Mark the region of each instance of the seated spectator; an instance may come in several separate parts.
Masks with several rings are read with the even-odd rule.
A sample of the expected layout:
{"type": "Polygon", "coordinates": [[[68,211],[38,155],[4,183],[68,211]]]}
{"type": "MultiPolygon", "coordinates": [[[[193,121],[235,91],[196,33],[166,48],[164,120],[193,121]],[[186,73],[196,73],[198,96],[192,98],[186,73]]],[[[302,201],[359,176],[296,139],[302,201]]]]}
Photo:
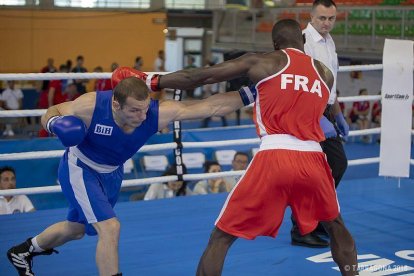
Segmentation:
{"type": "MultiPolygon", "coordinates": [[[[194,195],[201,194],[207,194],[216,193],[227,192],[231,191],[227,189],[227,185],[224,179],[222,178],[217,178],[213,179],[210,179],[202,180],[196,183],[194,187],[193,192],[194,195]]],[[[221,168],[220,164],[216,161],[206,161],[203,166],[204,166],[204,172],[209,173],[221,172],[221,168]]]]}
{"type": "MultiPolygon", "coordinates": [[[[246,170],[247,167],[249,162],[249,159],[247,154],[243,152],[236,152],[232,161],[232,171],[235,171],[246,170]]],[[[232,190],[237,183],[241,177],[242,176],[228,176],[230,177],[225,177],[224,179],[227,185],[226,190],[228,191],[232,190]]]]}
{"type": "MultiPolygon", "coordinates": [[[[15,88],[15,81],[7,81],[8,88],[5,89],[0,96],[0,100],[2,104],[2,108],[6,110],[18,110],[22,109],[23,97],[23,93],[21,89],[15,88]]],[[[10,137],[15,135],[12,125],[21,122],[20,118],[7,118],[3,120],[5,124],[5,129],[3,132],[3,136],[10,136],[10,137]]]]}
{"type": "MultiPolygon", "coordinates": [[[[361,101],[359,102],[354,102],[353,105],[352,109],[350,113],[349,118],[350,123],[357,123],[359,129],[361,130],[369,128],[370,121],[369,119],[370,105],[369,101],[361,101]]],[[[360,96],[364,95],[368,95],[368,93],[367,89],[360,89],[359,94],[360,96]]],[[[369,140],[369,136],[363,135],[362,138],[363,142],[368,142],[369,140]]]]}
{"type": "MultiPolygon", "coordinates": [[[[374,123],[380,126],[381,124],[381,117],[382,109],[381,100],[377,100],[373,105],[371,113],[371,119],[372,123],[374,123]]],[[[381,95],[381,93],[380,91],[378,95],[381,95]]]]}
{"type": "MultiPolygon", "coordinates": [[[[370,109],[370,105],[369,101],[362,101],[358,102],[354,102],[353,105],[352,109],[349,116],[351,123],[357,123],[359,127],[359,129],[367,129],[369,125],[369,121],[368,118],[370,109]]],[[[366,89],[362,89],[358,92],[360,96],[364,95],[368,95],[368,93],[366,89]]]]}
{"type": "MultiPolygon", "coordinates": [[[[164,183],[157,183],[151,184],[149,188],[144,197],[144,200],[151,200],[156,199],[171,198],[179,196],[187,196],[192,194],[191,190],[187,186],[186,181],[182,181],[171,181],[164,183]]],[[[174,164],[168,168],[163,174],[163,176],[177,175],[176,165],[174,164]]],[[[183,174],[187,174],[187,170],[185,166],[183,166],[183,174]]]]}
{"type": "MultiPolygon", "coordinates": [[[[36,211],[32,203],[29,198],[25,195],[17,195],[15,196],[0,196],[0,215],[6,214],[10,214],[36,211]]],[[[0,190],[16,189],[16,177],[15,170],[11,167],[7,166],[0,168],[0,190]]]]}

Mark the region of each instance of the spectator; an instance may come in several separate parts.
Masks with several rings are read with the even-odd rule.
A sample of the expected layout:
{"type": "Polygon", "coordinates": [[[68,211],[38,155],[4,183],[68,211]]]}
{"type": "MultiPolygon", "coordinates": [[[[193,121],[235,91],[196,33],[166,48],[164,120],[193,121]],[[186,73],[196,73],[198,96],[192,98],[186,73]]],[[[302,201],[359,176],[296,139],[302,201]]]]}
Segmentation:
{"type": "Polygon", "coordinates": [[[69,59],[66,61],[66,65],[68,72],[71,72],[72,70],[72,66],[73,64],[71,60],[69,59]]]}
{"type": "MultiPolygon", "coordinates": [[[[157,72],[164,72],[165,70],[165,54],[163,50],[159,50],[158,53],[158,55],[154,62],[154,71],[157,72]]],[[[166,91],[162,90],[158,92],[151,92],[151,98],[157,100],[161,100],[165,99],[165,92],[166,91]]],[[[169,131],[168,128],[166,128],[162,130],[161,129],[161,133],[165,133],[169,131]]]]}
{"type": "MultiPolygon", "coordinates": [[[[66,100],[67,102],[67,96],[65,93],[67,85],[73,81],[70,80],[51,80],[49,86],[47,101],[48,103],[47,107],[65,102],[66,100]]],[[[59,68],[59,72],[62,73],[68,73],[66,65],[62,64],[59,68]]],[[[78,87],[75,82],[75,84],[79,93],[78,87]]]]}
{"type": "MultiPolygon", "coordinates": [[[[52,58],[48,58],[47,61],[47,65],[41,69],[40,73],[54,73],[58,70],[57,69],[54,65],[54,59],[52,58]]],[[[49,80],[44,80],[42,83],[41,91],[47,91],[48,89],[49,84],[49,80]]]]}
{"type": "MultiPolygon", "coordinates": [[[[111,90],[112,88],[111,81],[108,77],[108,79],[97,79],[95,82],[95,91],[102,91],[111,90]]],[[[117,68],[119,67],[118,63],[114,62],[111,65],[111,72],[112,72],[117,68]]],[[[102,73],[103,72],[103,68],[101,66],[97,66],[94,70],[94,72],[102,73]]]]}
{"type": "MultiPolygon", "coordinates": [[[[79,55],[76,60],[76,65],[71,71],[71,72],[76,73],[83,73],[87,72],[87,70],[84,66],[83,68],[84,61],[84,57],[81,55],[79,55]]],[[[85,84],[89,81],[87,80],[80,80],[78,79],[74,81],[77,87],[77,91],[81,94],[83,94],[86,92],[86,88],[85,84]]]]}
{"type": "Polygon", "coordinates": [[[158,53],[158,55],[154,62],[154,71],[157,72],[162,72],[166,71],[165,68],[165,52],[163,50],[159,50],[158,53]]]}
{"type": "MultiPolygon", "coordinates": [[[[378,125],[379,127],[381,124],[381,117],[382,109],[381,100],[377,100],[379,101],[374,102],[371,113],[371,122],[378,125]]],[[[381,91],[377,94],[380,95],[381,95],[381,91]]]]}
{"type": "MultiPolygon", "coordinates": [[[[243,152],[236,152],[233,159],[232,164],[232,171],[235,171],[246,170],[247,167],[249,162],[249,159],[247,154],[243,152]]],[[[226,190],[229,191],[233,189],[241,177],[242,176],[230,176],[223,179],[225,180],[227,187],[226,185],[226,190]]]]}
{"type": "Polygon", "coordinates": [[[79,97],[81,94],[78,93],[76,85],[71,81],[69,80],[67,83],[66,87],[64,92],[63,92],[66,98],[65,101],[72,101],[79,97]]]}
{"type": "MultiPolygon", "coordinates": [[[[14,196],[0,196],[0,215],[36,211],[32,203],[29,198],[25,195],[18,195],[14,196]]],[[[11,167],[7,166],[0,168],[0,190],[16,189],[16,177],[15,170],[11,167]]]]}
{"type": "MultiPolygon", "coordinates": [[[[226,189],[227,185],[223,178],[214,178],[216,179],[212,179],[202,180],[196,183],[194,187],[193,192],[194,195],[201,194],[219,193],[223,192],[227,192],[230,191],[226,189]]],[[[204,172],[209,173],[221,172],[221,168],[220,164],[216,161],[206,161],[203,166],[204,166],[204,172]]]]}
{"type": "MultiPolygon", "coordinates": [[[[151,200],[156,199],[171,198],[179,196],[186,196],[192,194],[191,190],[187,187],[187,181],[177,180],[179,181],[171,181],[164,183],[157,183],[151,184],[148,190],[145,195],[144,200],[151,200]]],[[[164,172],[163,176],[177,175],[177,171],[175,163],[164,172]]],[[[183,174],[187,173],[186,167],[183,166],[183,174]]]]}
{"type": "MultiPolygon", "coordinates": [[[[111,90],[112,88],[111,84],[111,80],[109,79],[98,79],[95,81],[94,90],[97,91],[102,91],[111,90]]],[[[98,67],[94,68],[94,72],[98,73],[102,73],[103,72],[103,68],[100,66],[96,66],[98,67]]]]}
{"type": "MultiPolygon", "coordinates": [[[[369,128],[370,121],[369,119],[370,105],[369,101],[360,101],[358,102],[354,102],[353,105],[352,109],[349,116],[349,119],[351,123],[357,123],[359,129],[361,130],[369,128]]],[[[359,94],[360,96],[367,95],[368,95],[368,93],[367,89],[360,89],[359,94]]],[[[369,142],[369,136],[365,135],[361,137],[363,143],[364,142],[369,142]]]]}
{"type": "MultiPolygon", "coordinates": [[[[23,95],[23,93],[21,89],[19,89],[15,88],[15,81],[8,81],[7,83],[8,87],[9,88],[5,89],[1,95],[0,99],[2,103],[2,108],[6,110],[18,110],[22,109],[23,95]]],[[[13,124],[18,124],[21,120],[18,118],[8,118],[4,120],[5,124],[6,124],[5,129],[3,132],[3,136],[8,136],[10,137],[15,135],[15,134],[12,127],[13,124]]]]}
{"type": "MultiPolygon", "coordinates": [[[[49,84],[49,88],[48,92],[44,97],[42,93],[39,102],[39,108],[45,109],[53,105],[73,100],[79,97],[81,94],[78,92],[76,84],[71,80],[52,80],[49,84]]],[[[38,133],[38,137],[43,138],[51,136],[45,129],[41,128],[38,133]]],[[[65,64],[59,65],[59,72],[64,73],[68,73],[67,68],[65,64]]]]}
{"type": "MultiPolygon", "coordinates": [[[[368,117],[370,109],[370,105],[369,101],[361,101],[357,102],[354,102],[349,117],[351,123],[357,123],[360,130],[361,129],[367,129],[369,125],[369,122],[368,117]]],[[[368,95],[368,93],[367,89],[360,89],[359,94],[360,96],[367,95],[368,95]]]]}
{"type": "MultiPolygon", "coordinates": [[[[158,53],[158,55],[154,62],[154,71],[157,72],[162,72],[166,71],[165,68],[165,54],[164,50],[159,50],[158,53]]],[[[166,91],[162,90],[158,92],[151,92],[150,96],[151,96],[152,99],[159,100],[164,100],[165,98],[165,92],[166,91]]],[[[169,128],[167,127],[163,128],[165,129],[160,130],[160,133],[167,133],[169,132],[169,128]]]]}
{"type": "Polygon", "coordinates": [[[135,60],[134,66],[133,67],[134,69],[142,71],[143,62],[143,58],[141,56],[137,56],[135,60]]]}

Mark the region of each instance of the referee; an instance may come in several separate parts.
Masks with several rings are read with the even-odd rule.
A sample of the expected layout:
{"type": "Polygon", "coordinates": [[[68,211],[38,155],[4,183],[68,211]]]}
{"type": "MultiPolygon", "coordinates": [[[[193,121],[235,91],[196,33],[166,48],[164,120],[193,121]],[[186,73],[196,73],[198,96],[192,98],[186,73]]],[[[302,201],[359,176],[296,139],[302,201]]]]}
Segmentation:
{"type": "MultiPolygon", "coordinates": [[[[335,44],[329,32],[331,31],[335,23],[337,10],[335,2],[331,0],[314,0],[311,13],[311,21],[303,31],[306,41],[304,49],[306,54],[324,63],[332,72],[335,79],[324,115],[333,125],[336,130],[336,133],[329,132],[322,126],[325,134],[326,140],[321,143],[322,150],[326,154],[329,165],[332,171],[332,175],[335,181],[335,187],[337,187],[347,167],[348,161],[342,143],[342,139],[346,139],[349,132],[349,127],[343,115],[337,100],[336,89],[336,84],[338,67],[338,61],[335,44]]],[[[322,235],[328,237],[325,229],[319,224],[315,231],[302,237],[292,217],[293,225],[291,232],[292,244],[301,246],[312,247],[329,247],[329,242],[318,236],[322,235]]]]}

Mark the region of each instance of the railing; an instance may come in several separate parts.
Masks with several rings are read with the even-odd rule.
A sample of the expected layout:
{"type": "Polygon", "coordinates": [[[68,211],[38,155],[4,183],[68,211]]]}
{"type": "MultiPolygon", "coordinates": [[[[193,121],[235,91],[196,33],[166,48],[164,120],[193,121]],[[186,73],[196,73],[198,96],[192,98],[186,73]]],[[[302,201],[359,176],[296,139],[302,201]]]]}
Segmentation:
{"type": "MultiPolygon", "coordinates": [[[[385,38],[408,39],[414,39],[414,6],[339,6],[336,25],[331,33],[334,37],[338,52],[359,53],[362,55],[368,54],[381,55],[385,38]]],[[[214,48],[235,49],[239,49],[253,51],[267,51],[272,50],[271,36],[270,33],[274,22],[280,19],[286,18],[290,18],[298,20],[304,28],[310,20],[310,6],[288,8],[237,10],[239,9],[225,10],[215,10],[213,22],[214,44],[214,48]]]]}

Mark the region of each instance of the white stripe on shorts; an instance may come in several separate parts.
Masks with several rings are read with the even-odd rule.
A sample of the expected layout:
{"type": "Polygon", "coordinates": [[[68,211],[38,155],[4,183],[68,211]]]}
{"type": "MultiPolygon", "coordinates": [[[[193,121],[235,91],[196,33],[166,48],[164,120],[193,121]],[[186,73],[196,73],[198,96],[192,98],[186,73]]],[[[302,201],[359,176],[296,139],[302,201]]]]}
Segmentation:
{"type": "Polygon", "coordinates": [[[83,169],[77,166],[77,162],[78,158],[74,155],[69,152],[68,155],[69,179],[71,186],[75,196],[81,208],[84,213],[88,223],[96,223],[97,219],[93,211],[91,204],[89,200],[84,181],[83,176],[83,169]]]}

